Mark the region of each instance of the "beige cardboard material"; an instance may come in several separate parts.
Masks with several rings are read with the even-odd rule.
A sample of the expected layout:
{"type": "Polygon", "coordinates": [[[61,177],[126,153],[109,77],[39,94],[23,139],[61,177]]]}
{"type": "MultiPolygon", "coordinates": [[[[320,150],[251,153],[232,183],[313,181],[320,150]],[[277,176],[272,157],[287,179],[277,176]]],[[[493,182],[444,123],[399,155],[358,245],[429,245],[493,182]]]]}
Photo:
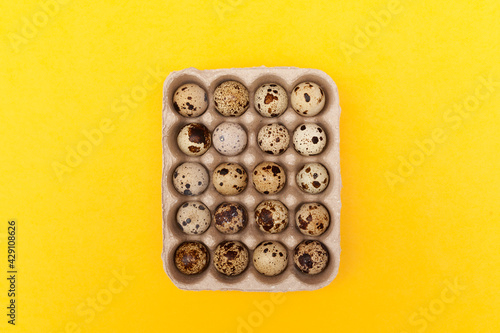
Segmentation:
{"type": "Polygon", "coordinates": [[[162,256],[165,271],[178,288],[188,290],[228,290],[277,292],[319,289],[329,284],[337,275],[340,261],[340,236],[341,182],[339,152],[339,126],[340,110],[337,86],[327,74],[319,70],[290,67],[218,69],[202,71],[192,68],[170,73],[164,84],[163,105],[163,131],[162,135],[163,157],[162,192],[163,224],[163,251],[162,256]],[[211,183],[205,192],[198,196],[183,196],[173,188],[172,177],[174,169],[183,162],[198,162],[206,167],[210,175],[218,164],[224,162],[237,162],[245,168],[249,176],[248,187],[239,195],[226,197],[219,194],[211,183]],[[254,93],[259,86],[265,83],[279,83],[290,94],[295,85],[305,81],[315,82],[323,88],[327,98],[323,111],[313,117],[300,116],[289,106],[284,114],[276,118],[264,118],[253,108],[254,93]],[[212,132],[217,125],[226,121],[240,123],[248,132],[248,146],[240,155],[228,157],[221,155],[212,147],[201,157],[186,156],[177,148],[176,137],[181,127],[192,122],[202,123],[212,132]],[[220,234],[213,225],[202,235],[185,235],[176,224],[176,209],[186,201],[202,201],[213,212],[218,205],[225,201],[242,203],[248,211],[249,219],[247,227],[237,234],[229,235],[220,234]],[[289,149],[280,156],[273,156],[262,152],[257,144],[256,136],[262,126],[272,123],[281,123],[287,127],[292,138],[294,128],[305,122],[319,123],[327,133],[328,143],[320,155],[305,157],[295,151],[291,140],[289,149]],[[224,117],[215,110],[213,102],[213,93],[218,84],[228,80],[237,80],[246,86],[250,95],[250,107],[241,117],[224,117]],[[248,267],[240,276],[228,277],[221,274],[214,268],[212,261],[215,247],[224,240],[237,240],[244,243],[250,251],[250,262],[248,267]],[[257,272],[252,263],[252,253],[256,246],[264,240],[278,240],[288,248],[289,261],[287,269],[277,277],[267,277],[257,272]],[[315,239],[321,241],[329,251],[330,261],[325,270],[318,275],[310,276],[300,272],[293,264],[294,247],[304,239],[315,239]],[[191,240],[203,242],[210,251],[210,263],[208,268],[199,275],[188,276],[178,272],[173,260],[175,250],[180,243],[191,240]],[[208,94],[209,102],[208,110],[198,118],[184,118],[175,111],[172,104],[172,97],[176,89],[184,83],[195,83],[203,87],[208,94]],[[295,224],[295,213],[304,202],[322,202],[328,209],[331,216],[331,225],[325,233],[318,237],[306,236],[299,232],[295,224]],[[270,235],[259,230],[255,223],[254,210],[259,203],[267,199],[281,200],[289,208],[289,226],[281,233],[270,235]],[[259,194],[252,185],[251,178],[254,167],[264,161],[276,162],[286,169],[287,181],[285,188],[276,195],[259,194]],[[329,170],[330,184],[322,194],[305,194],[297,186],[294,178],[302,166],[309,162],[320,162],[329,170]]]}

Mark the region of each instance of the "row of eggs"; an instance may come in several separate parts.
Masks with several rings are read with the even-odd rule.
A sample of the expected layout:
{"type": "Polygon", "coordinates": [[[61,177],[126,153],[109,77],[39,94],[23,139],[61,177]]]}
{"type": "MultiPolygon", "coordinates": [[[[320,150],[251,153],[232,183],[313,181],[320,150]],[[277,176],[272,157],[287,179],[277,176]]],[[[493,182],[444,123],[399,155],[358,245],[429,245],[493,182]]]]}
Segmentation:
{"type": "MultiPolygon", "coordinates": [[[[201,202],[197,201],[185,202],[178,208],[176,216],[176,221],[181,230],[186,234],[191,235],[197,235],[205,233],[212,223],[218,231],[224,234],[234,234],[239,232],[247,226],[248,222],[248,214],[246,209],[242,204],[234,202],[224,202],[217,206],[214,212],[213,217],[207,206],[201,202]]],[[[295,221],[297,229],[304,235],[313,236],[320,236],[327,230],[330,225],[330,215],[328,209],[320,203],[316,202],[305,203],[300,206],[295,215],[295,221]]],[[[275,234],[284,231],[288,225],[289,215],[288,208],[280,200],[264,200],[254,210],[255,223],[262,232],[270,234],[275,234]]]]}
{"type": "MultiPolygon", "coordinates": [[[[194,196],[202,194],[207,188],[209,184],[209,177],[208,172],[202,164],[191,162],[185,162],[176,167],[173,173],[172,181],[175,189],[181,194],[189,196],[194,196]]],[[[248,182],[248,175],[245,169],[238,163],[225,162],[218,165],[214,170],[212,176],[212,183],[217,192],[226,196],[231,196],[236,195],[242,192],[246,189],[248,182]]],[[[253,169],[252,178],[252,182],[255,188],[259,193],[266,194],[277,194],[283,189],[286,183],[286,173],[283,167],[274,162],[262,162],[253,169]]],[[[322,192],[328,187],[330,180],[329,174],[325,166],[320,163],[306,163],[298,172],[296,176],[296,182],[298,186],[303,192],[311,194],[317,194],[322,192]]]]}
{"type": "MultiPolygon", "coordinates": [[[[237,81],[231,80],[223,82],[217,86],[214,92],[214,105],[216,110],[222,115],[228,117],[239,117],[249,108],[249,93],[247,88],[241,83],[237,81]]],[[[324,107],[326,98],[324,91],[318,84],[311,82],[302,82],[295,86],[291,93],[290,100],[290,104],[297,114],[308,117],[315,116],[321,112],[324,107]]],[[[208,108],[208,97],[206,91],[198,85],[193,83],[188,83],[179,87],[175,92],[172,99],[174,109],[181,115],[185,117],[197,117],[202,115],[208,108]]],[[[254,107],[263,117],[277,117],[283,114],[288,107],[288,95],[285,89],[280,85],[276,83],[267,83],[262,85],[255,91],[254,100],[254,107]]]]}
{"type": "MultiPolygon", "coordinates": [[[[229,122],[223,122],[216,127],[211,135],[207,127],[202,124],[196,123],[190,123],[182,127],[177,136],[177,143],[180,150],[185,154],[189,156],[200,156],[207,152],[213,143],[214,148],[221,154],[227,156],[234,156],[239,154],[247,147],[247,134],[244,128],[240,124],[229,122]]],[[[320,125],[313,123],[305,123],[298,126],[294,131],[292,140],[295,150],[300,154],[304,156],[310,156],[320,154],[326,146],[327,140],[326,132],[320,125]]],[[[257,137],[257,141],[258,145],[263,152],[274,155],[280,155],[288,149],[290,141],[290,136],[286,127],[282,124],[274,123],[263,126],[259,131],[257,137]]]]}
{"type": "MultiPolygon", "coordinates": [[[[249,251],[245,245],[238,241],[223,241],[216,248],[214,252],[213,264],[216,270],[220,273],[227,276],[235,276],[239,275],[245,271],[249,263],[250,256],[249,251]]],[[[288,266],[288,253],[286,247],[281,243],[277,241],[263,241],[253,250],[253,265],[258,272],[266,276],[276,276],[283,272],[288,266]]],[[[320,242],[316,240],[304,240],[295,247],[293,260],[296,267],[302,272],[309,275],[316,275],[323,271],[326,267],[329,261],[329,254],[325,246],[320,242]]],[[[196,241],[189,241],[180,244],[175,251],[174,260],[176,267],[182,273],[188,275],[193,275],[201,273],[207,268],[210,258],[209,252],[207,248],[203,243],[196,241]]]]}

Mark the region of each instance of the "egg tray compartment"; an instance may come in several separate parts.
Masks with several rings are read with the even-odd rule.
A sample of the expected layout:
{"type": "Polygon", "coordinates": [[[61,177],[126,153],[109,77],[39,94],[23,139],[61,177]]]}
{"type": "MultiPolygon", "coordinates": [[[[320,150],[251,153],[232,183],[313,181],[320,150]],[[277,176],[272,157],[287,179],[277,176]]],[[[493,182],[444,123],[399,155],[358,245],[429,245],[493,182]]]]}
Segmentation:
{"type": "Polygon", "coordinates": [[[336,83],[321,70],[290,67],[256,67],[246,68],[203,70],[191,68],[171,73],[164,83],[162,144],[163,150],[162,197],[163,221],[163,248],[162,257],[165,271],[178,288],[188,290],[229,290],[278,292],[319,289],[329,284],[337,276],[340,260],[340,236],[341,182],[339,152],[339,128],[340,108],[336,83]],[[194,122],[204,124],[212,133],[215,127],[222,122],[237,122],[246,129],[248,137],[247,148],[237,156],[222,156],[212,146],[203,156],[188,156],[181,152],[177,145],[177,135],[182,126],[194,122]],[[176,210],[184,201],[201,201],[210,209],[212,216],[217,206],[223,202],[237,202],[244,205],[248,213],[248,225],[238,233],[230,235],[220,233],[212,224],[205,233],[198,235],[187,235],[182,232],[176,222],[176,210]],[[249,92],[250,106],[241,117],[224,117],[215,110],[213,95],[215,89],[221,82],[235,80],[245,85],[249,92]],[[213,265],[213,256],[216,245],[225,240],[237,240],[246,245],[249,251],[249,263],[247,269],[238,276],[228,277],[218,272],[213,265]],[[277,240],[288,248],[288,266],[281,274],[271,277],[260,274],[253,266],[253,249],[264,240],[277,240]],[[172,181],[173,170],[183,162],[198,162],[205,166],[210,176],[210,184],[205,192],[197,196],[184,196],[175,190],[172,181]],[[325,245],[329,253],[329,262],[324,271],[316,275],[308,275],[296,269],[293,260],[295,246],[305,239],[318,240],[325,245]],[[224,196],[218,193],[211,183],[212,172],[221,162],[234,162],[244,166],[249,176],[248,187],[241,193],[234,196],[224,196]],[[295,113],[290,104],[290,93],[297,84],[305,81],[315,82],[321,86],[326,96],[325,106],[317,116],[305,117],[295,113]],[[184,275],[175,267],[174,254],[176,249],[183,241],[199,241],[206,245],[210,253],[208,268],[198,275],[184,275]],[[196,83],[206,91],[209,103],[207,111],[199,117],[186,118],[176,112],[172,103],[172,98],[177,88],[185,83],[196,83]],[[289,225],[282,233],[270,234],[262,232],[255,223],[254,211],[259,202],[271,199],[280,200],[289,208],[289,225]],[[287,91],[289,100],[288,108],[281,116],[274,118],[264,118],[254,108],[254,92],[264,83],[278,83],[287,91]],[[295,214],[300,205],[307,202],[320,202],[330,211],[330,225],[323,235],[317,236],[306,236],[299,231],[295,223],[295,214]],[[294,129],[303,122],[318,123],[326,132],[328,141],[322,153],[315,156],[301,156],[293,147],[292,138],[294,129]],[[283,191],[273,195],[265,195],[257,192],[252,183],[252,172],[255,166],[264,161],[276,162],[285,169],[287,178],[283,191]],[[261,127],[271,123],[280,123],[286,126],[290,134],[290,146],[282,155],[276,156],[262,152],[258,146],[256,136],[261,127]],[[330,182],[326,190],[319,194],[308,194],[301,191],[296,184],[295,177],[302,166],[310,162],[318,162],[323,164],[329,172],[330,182]]]}

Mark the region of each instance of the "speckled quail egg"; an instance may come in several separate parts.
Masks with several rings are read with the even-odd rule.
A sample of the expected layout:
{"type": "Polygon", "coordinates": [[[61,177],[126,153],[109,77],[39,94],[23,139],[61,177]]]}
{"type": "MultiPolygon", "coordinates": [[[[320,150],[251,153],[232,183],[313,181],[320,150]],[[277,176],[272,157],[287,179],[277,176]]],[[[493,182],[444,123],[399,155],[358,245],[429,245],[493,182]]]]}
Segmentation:
{"type": "Polygon", "coordinates": [[[240,242],[236,241],[224,241],[217,246],[214,252],[214,257],[213,262],[216,269],[221,273],[227,276],[236,276],[240,274],[245,270],[248,265],[249,259],[249,253],[245,245],[240,242]]]}
{"type": "Polygon", "coordinates": [[[286,177],[285,170],[281,166],[276,163],[272,162],[262,162],[254,168],[252,180],[254,186],[258,192],[265,194],[274,194],[280,192],[284,188],[286,181],[286,177]]]}
{"type": "Polygon", "coordinates": [[[216,209],[214,213],[214,224],[217,230],[225,234],[233,234],[238,232],[244,228],[247,224],[248,218],[248,214],[244,206],[238,203],[230,202],[226,202],[219,205],[216,209]]]}
{"type": "Polygon", "coordinates": [[[200,273],[207,267],[209,260],[209,254],[208,250],[205,245],[199,242],[184,242],[176,249],[174,257],[174,261],[177,268],[180,272],[184,274],[191,275],[200,273]]]}
{"type": "Polygon", "coordinates": [[[255,95],[254,102],[255,108],[262,116],[267,117],[278,117],[286,111],[288,104],[288,98],[287,93],[284,88],[279,85],[275,83],[269,83],[261,86],[256,90],[255,95]]]}
{"type": "Polygon", "coordinates": [[[246,188],[248,181],[248,177],[247,173],[244,168],[240,165],[235,163],[220,163],[217,167],[213,172],[212,182],[215,188],[220,194],[228,196],[232,195],[236,195],[242,192],[246,188]]]}
{"type": "Polygon", "coordinates": [[[297,174],[296,181],[298,185],[301,190],[308,193],[315,194],[323,192],[327,187],[329,183],[329,174],[326,168],[322,164],[318,163],[308,163],[303,166],[297,174]]]}
{"type": "Polygon", "coordinates": [[[327,265],[329,260],[329,256],[328,252],[326,248],[321,242],[313,240],[306,240],[297,245],[294,252],[294,262],[297,268],[304,273],[309,275],[313,275],[317,274],[321,272],[325,269],[327,265]]]}
{"type": "Polygon", "coordinates": [[[209,228],[211,221],[211,214],[209,209],[201,202],[194,201],[192,202],[186,202],[181,205],[177,211],[176,220],[178,224],[184,233],[192,235],[201,234],[205,232],[209,228]]]}
{"type": "Polygon", "coordinates": [[[186,195],[192,196],[199,195],[204,192],[207,187],[209,183],[209,176],[207,171],[203,165],[199,163],[186,162],[178,166],[175,170],[173,174],[173,184],[175,189],[180,193],[186,195]]]}
{"type": "Polygon", "coordinates": [[[239,117],[248,109],[249,105],[249,94],[247,89],[244,85],[239,82],[235,81],[225,81],[216,88],[214,92],[214,104],[216,109],[220,114],[224,116],[239,117]]]}
{"type": "Polygon", "coordinates": [[[173,106],[176,111],[180,114],[185,117],[197,117],[203,114],[207,110],[208,104],[208,99],[206,91],[198,85],[192,83],[188,83],[183,85],[178,88],[174,94],[173,99],[173,106]]]}
{"type": "Polygon", "coordinates": [[[277,200],[267,200],[262,202],[256,207],[255,212],[255,220],[260,230],[271,234],[278,233],[282,231],[287,227],[288,223],[288,208],[281,202],[277,200]]]}
{"type": "Polygon", "coordinates": [[[264,275],[269,276],[274,276],[279,274],[285,270],[287,266],[288,262],[288,255],[287,250],[284,245],[279,242],[275,241],[264,241],[255,248],[253,255],[253,262],[254,266],[258,272],[264,275]]]}
{"type": "Polygon", "coordinates": [[[213,134],[213,143],[214,147],[220,154],[228,156],[233,156],[237,155],[242,152],[245,148],[247,144],[247,134],[244,128],[240,124],[228,122],[225,122],[220,124],[214,129],[213,134]]]}
{"type": "Polygon", "coordinates": [[[211,144],[211,137],[210,132],[204,125],[196,123],[191,123],[182,127],[177,137],[177,144],[181,151],[187,155],[192,156],[198,156],[202,155],[210,148],[211,144]]]}
{"type": "Polygon", "coordinates": [[[330,224],[330,216],[328,211],[325,206],[319,203],[305,203],[300,207],[295,216],[296,225],[300,232],[306,235],[317,236],[321,235],[326,231],[330,224]]]}
{"type": "Polygon", "coordinates": [[[259,146],[261,150],[269,154],[279,155],[286,151],[289,145],[290,137],[287,128],[283,125],[274,123],[266,125],[261,128],[258,133],[257,140],[259,146]]]}
{"type": "Polygon", "coordinates": [[[291,96],[291,106],[299,115],[311,117],[317,115],[324,107],[326,98],[324,93],[321,87],[315,83],[311,82],[302,82],[295,87],[292,91],[291,96]]]}
{"type": "Polygon", "coordinates": [[[326,133],[321,126],[313,123],[306,123],[300,125],[294,130],[293,139],[293,143],[295,150],[299,153],[304,156],[308,156],[320,154],[325,147],[327,142],[327,138],[326,133]]]}

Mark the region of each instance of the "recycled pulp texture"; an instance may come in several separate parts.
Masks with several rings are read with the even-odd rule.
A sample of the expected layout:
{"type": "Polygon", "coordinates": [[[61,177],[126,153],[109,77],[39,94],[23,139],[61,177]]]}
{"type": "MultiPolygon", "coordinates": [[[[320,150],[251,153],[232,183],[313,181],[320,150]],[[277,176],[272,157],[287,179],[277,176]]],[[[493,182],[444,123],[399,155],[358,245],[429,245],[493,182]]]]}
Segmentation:
{"type": "Polygon", "coordinates": [[[162,136],[163,154],[162,195],[163,221],[163,259],[165,271],[177,287],[188,290],[228,290],[277,292],[319,289],[329,284],[337,275],[340,261],[340,213],[341,203],[340,194],[341,186],[339,152],[339,126],[340,110],[337,86],[328,75],[320,70],[289,67],[279,67],[273,68],[257,67],[253,68],[219,69],[201,71],[193,68],[171,73],[164,82],[163,109],[163,132],[162,136]],[[234,162],[244,166],[249,176],[248,186],[240,195],[224,196],[218,193],[210,182],[206,191],[200,195],[192,197],[179,194],[172,185],[173,170],[182,162],[197,162],[203,164],[210,174],[221,162],[234,162]],[[318,83],[326,94],[325,108],[315,117],[304,117],[297,114],[289,105],[284,114],[276,118],[263,118],[254,108],[254,93],[263,83],[278,83],[286,90],[290,101],[290,94],[296,84],[306,81],[318,83]],[[223,156],[212,147],[202,156],[185,156],[177,146],[176,136],[182,126],[194,122],[202,123],[212,132],[217,125],[226,121],[239,123],[247,130],[248,142],[246,149],[237,156],[223,156]],[[247,227],[238,233],[230,235],[221,234],[212,224],[206,232],[200,235],[185,235],[176,223],[176,211],[185,201],[202,201],[213,212],[221,202],[239,202],[247,208],[249,220],[247,227]],[[280,123],[286,126],[292,137],[295,127],[305,122],[312,122],[321,125],[328,135],[327,145],[320,155],[304,157],[295,151],[292,143],[282,155],[274,156],[262,152],[258,146],[256,137],[260,128],[271,123],[280,123]],[[221,83],[228,80],[236,80],[246,86],[250,95],[250,107],[241,117],[224,117],[215,110],[213,100],[214,89],[221,83]],[[246,245],[251,253],[248,267],[240,276],[228,277],[216,271],[212,263],[214,250],[218,244],[225,240],[237,240],[246,245]],[[273,277],[263,276],[253,267],[252,254],[256,246],[264,240],[274,240],[286,245],[288,252],[288,266],[283,273],[273,277]],[[315,239],[323,243],[329,251],[330,260],[325,270],[317,275],[309,276],[299,271],[294,265],[293,259],[295,246],[305,239],[315,239]],[[202,116],[194,118],[184,118],[173,109],[172,98],[175,90],[184,83],[197,83],[208,93],[209,107],[202,116]],[[208,268],[200,274],[189,276],[179,273],[174,263],[174,250],[184,241],[199,241],[206,245],[210,253],[210,262],[208,268]],[[270,198],[282,201],[289,208],[289,225],[283,232],[271,235],[261,231],[255,223],[254,210],[259,203],[270,198]],[[308,202],[320,202],[330,211],[331,225],[323,235],[316,237],[302,235],[295,225],[295,214],[302,204],[308,202]],[[264,160],[279,163],[286,170],[287,182],[282,191],[274,195],[265,195],[256,191],[251,182],[253,168],[264,160]],[[330,183],[324,192],[317,194],[306,194],[297,187],[295,177],[302,166],[310,162],[320,162],[327,168],[330,176],[330,183]]]}

